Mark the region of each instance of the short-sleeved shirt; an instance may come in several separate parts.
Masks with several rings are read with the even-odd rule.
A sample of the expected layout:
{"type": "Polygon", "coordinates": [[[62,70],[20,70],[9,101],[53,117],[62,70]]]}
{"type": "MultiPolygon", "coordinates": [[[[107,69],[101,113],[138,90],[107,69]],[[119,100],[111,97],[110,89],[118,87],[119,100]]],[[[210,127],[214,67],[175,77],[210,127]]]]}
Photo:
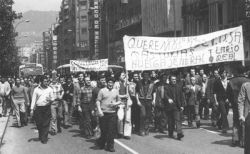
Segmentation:
{"type": "Polygon", "coordinates": [[[104,113],[112,113],[116,112],[116,109],[110,106],[112,104],[118,101],[119,101],[119,91],[117,89],[113,89],[109,90],[109,89],[105,87],[106,88],[101,89],[98,94],[97,101],[101,102],[100,103],[101,108],[104,113]]]}

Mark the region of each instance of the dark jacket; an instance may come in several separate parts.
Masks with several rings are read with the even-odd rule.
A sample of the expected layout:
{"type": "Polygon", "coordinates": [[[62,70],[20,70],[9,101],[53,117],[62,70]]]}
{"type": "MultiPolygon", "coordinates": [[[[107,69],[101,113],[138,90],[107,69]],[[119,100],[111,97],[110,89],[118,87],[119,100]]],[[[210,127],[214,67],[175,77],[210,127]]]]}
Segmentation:
{"type": "Polygon", "coordinates": [[[213,94],[216,94],[216,98],[218,102],[223,101],[224,101],[230,97],[228,97],[229,87],[229,82],[227,82],[227,88],[225,89],[222,84],[221,79],[216,79],[214,83],[213,94]]]}
{"type": "Polygon", "coordinates": [[[164,93],[164,102],[166,103],[165,107],[166,105],[166,110],[180,110],[180,108],[185,106],[185,99],[183,91],[183,88],[179,85],[178,84],[174,85],[168,84],[170,85],[165,86],[164,93]],[[172,104],[171,105],[168,101],[168,99],[172,99],[174,103],[172,104]]]}

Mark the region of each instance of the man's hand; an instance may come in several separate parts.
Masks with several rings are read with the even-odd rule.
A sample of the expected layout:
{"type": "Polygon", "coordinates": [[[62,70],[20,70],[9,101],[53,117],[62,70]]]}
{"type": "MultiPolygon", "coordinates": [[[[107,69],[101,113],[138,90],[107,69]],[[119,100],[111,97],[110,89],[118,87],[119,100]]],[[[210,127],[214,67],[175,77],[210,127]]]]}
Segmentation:
{"type": "Polygon", "coordinates": [[[98,111],[98,115],[99,117],[103,117],[104,115],[105,114],[101,111],[98,111]]]}
{"type": "Polygon", "coordinates": [[[153,100],[152,103],[153,106],[155,106],[155,100],[153,100]]]}
{"type": "Polygon", "coordinates": [[[170,104],[174,103],[172,99],[168,99],[169,104],[170,104]]]}
{"type": "Polygon", "coordinates": [[[245,122],[245,117],[243,116],[242,115],[239,119],[240,121],[245,122]]]}
{"type": "Polygon", "coordinates": [[[215,101],[215,105],[218,106],[219,105],[218,101],[215,101]]]}
{"type": "Polygon", "coordinates": [[[82,112],[82,109],[79,105],[78,107],[78,111],[81,112],[82,112]]]}
{"type": "Polygon", "coordinates": [[[142,105],[140,101],[137,102],[138,106],[140,106],[141,108],[142,105]]]}
{"type": "Polygon", "coordinates": [[[183,111],[184,109],[184,107],[180,107],[180,110],[183,111]]]}
{"type": "Polygon", "coordinates": [[[30,114],[31,117],[35,116],[34,115],[34,111],[35,110],[31,109],[30,114]]]}

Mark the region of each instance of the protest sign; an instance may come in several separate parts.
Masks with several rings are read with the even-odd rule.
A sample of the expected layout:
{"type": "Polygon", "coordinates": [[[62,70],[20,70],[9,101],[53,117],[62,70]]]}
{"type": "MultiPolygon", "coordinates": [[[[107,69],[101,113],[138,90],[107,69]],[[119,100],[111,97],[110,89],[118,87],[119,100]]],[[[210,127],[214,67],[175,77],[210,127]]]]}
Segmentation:
{"type": "Polygon", "coordinates": [[[107,71],[108,69],[108,59],[102,59],[98,60],[91,60],[87,61],[75,60],[70,60],[70,71],[72,72],[76,72],[93,71],[107,71]]]}
{"type": "Polygon", "coordinates": [[[124,36],[123,40],[124,42],[126,70],[147,70],[168,69],[200,65],[216,63],[236,61],[243,61],[244,59],[243,37],[242,28],[241,26],[233,28],[227,29],[199,36],[183,37],[145,37],[141,36],[137,37],[131,36],[124,36]]]}

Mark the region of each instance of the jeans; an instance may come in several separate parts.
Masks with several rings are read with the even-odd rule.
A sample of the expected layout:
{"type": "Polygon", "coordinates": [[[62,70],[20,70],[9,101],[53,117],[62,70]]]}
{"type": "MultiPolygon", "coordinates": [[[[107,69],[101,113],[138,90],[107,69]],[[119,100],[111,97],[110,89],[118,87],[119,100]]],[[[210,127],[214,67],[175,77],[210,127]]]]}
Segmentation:
{"type": "Polygon", "coordinates": [[[202,98],[200,102],[199,110],[199,114],[202,119],[203,115],[202,117],[203,112],[203,108],[204,110],[204,118],[208,119],[209,117],[209,105],[206,98],[202,98]]]}
{"type": "Polygon", "coordinates": [[[64,125],[68,126],[66,125],[72,125],[72,118],[74,107],[73,109],[72,101],[65,101],[64,99],[63,103],[64,111],[64,125]]]}
{"type": "Polygon", "coordinates": [[[60,100],[56,100],[52,103],[51,108],[51,116],[52,114],[51,121],[51,132],[55,132],[55,133],[59,130],[61,130],[62,113],[62,101],[60,100]]]}
{"type": "Polygon", "coordinates": [[[14,106],[14,110],[16,115],[17,123],[18,121],[18,126],[20,126],[26,122],[24,122],[25,120],[24,121],[25,111],[26,113],[25,108],[25,102],[24,98],[23,100],[14,100],[16,99],[13,100],[14,106]]]}
{"type": "Polygon", "coordinates": [[[194,121],[195,118],[195,121],[200,121],[199,109],[199,105],[187,105],[187,110],[188,122],[191,123],[194,121]]]}
{"type": "Polygon", "coordinates": [[[141,104],[140,109],[140,132],[144,132],[147,133],[149,132],[149,128],[152,116],[152,100],[140,100],[141,104]]]}

